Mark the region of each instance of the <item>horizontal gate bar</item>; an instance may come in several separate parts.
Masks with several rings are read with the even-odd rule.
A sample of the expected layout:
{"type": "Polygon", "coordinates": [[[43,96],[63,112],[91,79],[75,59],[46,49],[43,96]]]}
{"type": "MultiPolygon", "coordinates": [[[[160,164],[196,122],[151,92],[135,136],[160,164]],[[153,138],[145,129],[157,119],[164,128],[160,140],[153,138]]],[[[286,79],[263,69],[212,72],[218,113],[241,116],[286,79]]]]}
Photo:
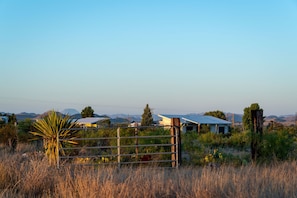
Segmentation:
{"type": "MultiPolygon", "coordinates": [[[[84,155],[78,156],[80,155],[74,156],[60,156],[61,159],[67,159],[84,158],[92,158],[109,157],[116,157],[119,155],[115,154],[113,155],[111,154],[109,155],[84,155]]],[[[157,153],[142,153],[134,154],[136,153],[130,154],[122,154],[119,156],[125,156],[123,157],[132,156],[136,156],[153,155],[164,155],[175,154],[175,152],[159,152],[157,153]]]]}
{"type": "Polygon", "coordinates": [[[146,163],[159,163],[172,162],[176,160],[152,160],[150,161],[142,161],[128,162],[121,162],[121,165],[129,164],[133,164],[146,163]]]}
{"type": "MultiPolygon", "coordinates": [[[[177,144],[145,144],[141,145],[121,145],[120,148],[127,148],[144,147],[158,147],[156,146],[163,147],[161,146],[165,147],[174,146],[177,144]]],[[[71,150],[88,149],[115,149],[120,147],[117,146],[96,146],[92,147],[78,147],[64,148],[60,148],[60,150],[71,150]]]]}
{"type": "MultiPolygon", "coordinates": [[[[176,136],[166,135],[161,135],[159,136],[121,136],[120,139],[143,139],[164,138],[171,138],[176,136]]],[[[106,140],[119,139],[116,137],[102,137],[98,138],[75,138],[67,139],[63,138],[65,139],[60,139],[60,141],[64,141],[73,140],[71,141],[80,140],[106,140]]]]}

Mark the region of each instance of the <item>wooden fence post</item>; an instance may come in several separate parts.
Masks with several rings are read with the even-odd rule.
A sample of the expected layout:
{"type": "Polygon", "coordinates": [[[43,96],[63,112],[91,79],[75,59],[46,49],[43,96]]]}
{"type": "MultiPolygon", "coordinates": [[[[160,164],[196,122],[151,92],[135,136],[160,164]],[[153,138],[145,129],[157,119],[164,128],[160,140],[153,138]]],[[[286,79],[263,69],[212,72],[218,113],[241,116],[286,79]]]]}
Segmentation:
{"type": "Polygon", "coordinates": [[[171,144],[172,144],[171,149],[172,155],[171,153],[172,166],[177,168],[181,163],[181,145],[180,128],[180,119],[178,118],[172,118],[171,121],[171,126],[170,135],[172,136],[171,139],[171,144]]]}
{"type": "Polygon", "coordinates": [[[263,110],[251,110],[251,115],[252,125],[251,129],[252,133],[251,148],[251,157],[254,162],[260,154],[260,152],[259,147],[262,142],[263,130],[263,121],[264,123],[263,116],[263,110]]]}

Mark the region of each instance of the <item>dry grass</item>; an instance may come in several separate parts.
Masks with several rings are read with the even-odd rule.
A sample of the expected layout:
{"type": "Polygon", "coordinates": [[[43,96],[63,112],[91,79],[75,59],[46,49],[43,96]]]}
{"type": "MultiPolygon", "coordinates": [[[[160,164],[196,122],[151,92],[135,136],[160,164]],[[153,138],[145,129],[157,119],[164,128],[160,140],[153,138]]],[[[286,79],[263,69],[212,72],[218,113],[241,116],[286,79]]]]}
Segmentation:
{"type": "Polygon", "coordinates": [[[0,151],[0,197],[59,197],[64,198],[91,197],[136,197],[218,197],[234,197],[238,198],[263,197],[297,197],[297,161],[285,162],[267,166],[257,166],[251,165],[239,167],[223,166],[216,169],[212,169],[208,167],[182,167],[178,170],[174,169],[164,169],[155,167],[145,168],[136,168],[128,167],[119,169],[108,167],[63,166],[59,170],[49,166],[46,160],[35,157],[24,158],[21,153],[9,154],[4,151],[0,151]]]}

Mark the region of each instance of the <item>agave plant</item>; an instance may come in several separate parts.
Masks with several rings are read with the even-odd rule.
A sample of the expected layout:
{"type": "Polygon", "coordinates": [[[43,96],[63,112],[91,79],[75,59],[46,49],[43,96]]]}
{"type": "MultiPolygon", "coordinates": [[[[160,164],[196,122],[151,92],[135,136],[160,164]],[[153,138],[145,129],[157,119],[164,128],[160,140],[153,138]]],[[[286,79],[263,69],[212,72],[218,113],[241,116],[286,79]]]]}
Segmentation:
{"type": "Polygon", "coordinates": [[[57,163],[57,158],[59,154],[59,150],[62,146],[61,142],[73,144],[77,143],[72,139],[76,137],[75,136],[76,131],[72,129],[77,126],[77,123],[71,119],[68,115],[64,117],[61,116],[63,115],[58,115],[55,111],[51,111],[47,116],[42,119],[36,121],[35,125],[34,123],[34,128],[38,131],[32,132],[31,131],[32,134],[40,137],[43,138],[43,143],[45,151],[45,154],[48,159],[50,164],[53,165],[57,163]],[[61,139],[65,139],[67,140],[58,141],[61,139]]]}

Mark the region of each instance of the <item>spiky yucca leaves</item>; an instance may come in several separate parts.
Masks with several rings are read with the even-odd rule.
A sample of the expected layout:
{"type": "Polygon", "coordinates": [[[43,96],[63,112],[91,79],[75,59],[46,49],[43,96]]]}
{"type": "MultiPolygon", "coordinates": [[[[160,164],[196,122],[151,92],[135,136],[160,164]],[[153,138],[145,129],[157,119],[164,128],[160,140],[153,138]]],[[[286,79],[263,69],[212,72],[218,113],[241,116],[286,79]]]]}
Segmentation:
{"type": "Polygon", "coordinates": [[[48,159],[50,164],[52,165],[56,164],[59,150],[62,146],[61,141],[57,142],[57,137],[60,139],[71,139],[69,140],[63,140],[63,142],[72,144],[76,144],[76,142],[71,140],[72,139],[73,139],[76,132],[75,130],[70,130],[77,126],[77,123],[71,119],[68,115],[64,117],[63,118],[60,114],[59,116],[55,111],[52,111],[44,118],[36,121],[35,125],[34,123],[34,128],[38,131],[34,132],[31,132],[32,134],[43,138],[44,144],[45,153],[48,159]]]}

